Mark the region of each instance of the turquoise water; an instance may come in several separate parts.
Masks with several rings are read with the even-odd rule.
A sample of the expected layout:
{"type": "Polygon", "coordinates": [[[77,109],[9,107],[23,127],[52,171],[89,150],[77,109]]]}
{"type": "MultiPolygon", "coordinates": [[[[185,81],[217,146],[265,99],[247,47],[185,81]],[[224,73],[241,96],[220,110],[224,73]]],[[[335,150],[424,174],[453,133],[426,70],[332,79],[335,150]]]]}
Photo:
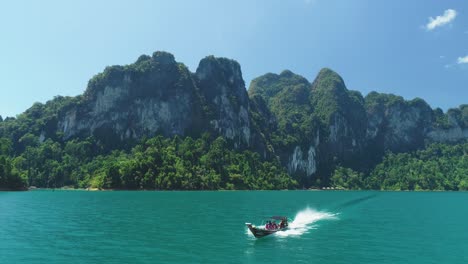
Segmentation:
{"type": "Polygon", "coordinates": [[[468,193],[444,192],[327,192],[305,191],[211,192],[97,192],[75,191],[32,191],[28,192],[0,192],[0,263],[426,263],[468,263],[468,193]],[[291,230],[260,239],[256,239],[246,231],[245,222],[259,223],[264,216],[284,214],[294,219],[291,230]]]}

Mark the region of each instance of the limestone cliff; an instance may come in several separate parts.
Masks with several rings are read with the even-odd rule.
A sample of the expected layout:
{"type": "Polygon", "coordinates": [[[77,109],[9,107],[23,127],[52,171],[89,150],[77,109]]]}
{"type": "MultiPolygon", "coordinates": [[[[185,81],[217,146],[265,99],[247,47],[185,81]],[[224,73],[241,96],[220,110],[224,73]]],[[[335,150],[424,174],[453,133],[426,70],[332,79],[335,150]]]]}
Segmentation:
{"type": "Polygon", "coordinates": [[[258,96],[263,97],[278,121],[278,129],[273,132],[273,139],[278,138],[283,139],[278,141],[273,140],[273,146],[289,173],[309,178],[317,172],[323,173],[330,170],[333,162],[352,163],[357,155],[361,152],[365,144],[365,132],[366,116],[362,97],[359,93],[347,90],[342,78],[330,69],[323,69],[312,84],[303,77],[288,71],[284,71],[279,75],[270,73],[253,80],[248,92],[251,97],[258,96]]]}
{"type": "Polygon", "coordinates": [[[80,104],[68,110],[58,121],[58,128],[63,134],[64,139],[78,137],[93,136],[104,141],[121,141],[159,134],[166,136],[180,135],[185,136],[198,136],[204,132],[211,132],[215,135],[221,135],[230,140],[236,148],[249,146],[251,139],[249,107],[249,101],[242,76],[240,66],[237,62],[222,58],[208,57],[202,60],[195,74],[191,73],[186,66],[181,63],[176,62],[172,54],[161,52],[155,52],[151,57],[143,55],[133,65],[108,67],[89,81],[88,87],[80,104]]]}
{"type": "Polygon", "coordinates": [[[427,134],[428,138],[433,141],[438,142],[456,142],[468,138],[468,105],[462,105],[458,108],[450,109],[445,116],[440,109],[434,110],[435,124],[432,128],[427,134]]]}
{"type": "Polygon", "coordinates": [[[196,72],[197,84],[207,103],[208,109],[208,121],[212,128],[218,133],[234,143],[234,147],[249,146],[251,134],[250,128],[249,101],[241,71],[240,65],[235,61],[224,58],[217,58],[210,56],[201,60],[196,72]]]}
{"type": "Polygon", "coordinates": [[[312,108],[310,101],[311,91],[309,82],[305,78],[290,71],[286,70],[279,74],[268,73],[253,80],[249,89],[249,95],[252,101],[260,102],[264,102],[270,111],[262,110],[264,116],[268,116],[268,122],[260,127],[261,132],[268,136],[272,148],[290,174],[305,176],[311,175],[317,170],[316,155],[319,133],[317,125],[317,119],[311,116],[312,108]]]}

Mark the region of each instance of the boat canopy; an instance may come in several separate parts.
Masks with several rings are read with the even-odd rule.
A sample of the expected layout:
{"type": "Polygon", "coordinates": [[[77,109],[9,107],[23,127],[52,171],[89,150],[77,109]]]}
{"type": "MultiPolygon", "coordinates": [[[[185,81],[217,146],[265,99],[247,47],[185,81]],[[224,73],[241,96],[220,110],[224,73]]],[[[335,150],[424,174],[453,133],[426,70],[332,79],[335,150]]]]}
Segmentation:
{"type": "Polygon", "coordinates": [[[288,220],[286,216],[274,216],[270,217],[270,219],[279,220],[286,220],[287,221],[288,220]]]}

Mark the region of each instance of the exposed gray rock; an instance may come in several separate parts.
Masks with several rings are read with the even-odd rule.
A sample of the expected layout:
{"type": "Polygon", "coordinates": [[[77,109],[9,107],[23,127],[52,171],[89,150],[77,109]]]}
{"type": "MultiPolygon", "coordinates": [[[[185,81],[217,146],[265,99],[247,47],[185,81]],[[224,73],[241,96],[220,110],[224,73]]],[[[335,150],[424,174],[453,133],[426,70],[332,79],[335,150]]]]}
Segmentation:
{"type": "Polygon", "coordinates": [[[432,110],[427,103],[420,99],[416,99],[412,101],[405,101],[403,98],[392,95],[380,94],[373,92],[366,97],[367,107],[367,120],[366,141],[370,144],[376,144],[380,148],[382,152],[387,150],[399,152],[413,150],[423,146],[427,132],[431,129],[433,118],[432,110]]]}
{"type": "Polygon", "coordinates": [[[209,107],[209,122],[217,133],[222,135],[233,142],[235,147],[250,146],[251,135],[249,110],[249,101],[244,81],[242,77],[240,66],[237,62],[227,59],[210,56],[203,59],[197,68],[196,75],[200,92],[205,98],[209,107]]]}
{"type": "Polygon", "coordinates": [[[432,141],[439,142],[455,142],[460,141],[466,139],[468,139],[468,129],[463,129],[459,127],[452,127],[454,128],[444,129],[436,129],[432,131],[430,131],[427,135],[432,141]]]}
{"type": "Polygon", "coordinates": [[[183,135],[189,130],[197,131],[196,123],[202,118],[202,108],[191,74],[185,66],[176,62],[171,54],[160,52],[155,52],[152,57],[142,57],[134,64],[125,67],[119,66],[108,67],[104,72],[94,77],[89,83],[83,103],[67,112],[58,124],[66,139],[76,136],[85,136],[94,135],[98,137],[114,137],[120,139],[138,138],[145,135],[149,136],[160,133],[166,136],[183,135]]]}
{"type": "MultiPolygon", "coordinates": [[[[144,136],[152,136],[160,133],[165,136],[181,135],[197,136],[206,131],[225,137],[237,148],[246,148],[251,146],[252,137],[251,120],[249,109],[249,100],[239,64],[232,60],[210,56],[202,60],[195,74],[189,72],[183,64],[177,63],[171,54],[163,52],[156,52],[151,56],[142,56],[133,64],[125,66],[117,66],[107,67],[104,72],[95,76],[89,83],[82,102],[75,107],[69,109],[59,118],[57,127],[63,134],[63,138],[84,137],[92,135],[103,140],[117,140],[138,139],[144,136]]],[[[257,144],[258,150],[263,151],[266,144],[257,144]]]]}
{"type": "Polygon", "coordinates": [[[314,174],[317,170],[316,161],[316,151],[315,147],[311,145],[308,150],[306,154],[303,153],[300,146],[296,146],[289,160],[287,168],[289,173],[293,175],[299,172],[301,173],[305,173],[306,176],[309,177],[314,174]]]}

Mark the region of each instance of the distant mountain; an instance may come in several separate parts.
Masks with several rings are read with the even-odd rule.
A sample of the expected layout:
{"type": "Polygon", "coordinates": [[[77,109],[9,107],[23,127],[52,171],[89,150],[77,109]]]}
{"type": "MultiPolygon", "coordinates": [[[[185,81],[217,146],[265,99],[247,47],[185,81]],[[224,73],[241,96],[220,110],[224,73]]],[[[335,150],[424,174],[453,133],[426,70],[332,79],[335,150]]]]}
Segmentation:
{"type": "Polygon", "coordinates": [[[420,149],[433,142],[450,143],[462,141],[468,138],[468,104],[444,112],[440,109],[433,109],[422,99],[407,101],[396,95],[373,92],[364,97],[357,91],[348,90],[342,78],[331,69],[322,69],[312,83],[303,77],[286,70],[279,74],[268,73],[253,80],[247,92],[239,64],[233,60],[209,56],[201,60],[195,73],[190,72],[184,64],[176,62],[173,55],[165,52],[156,52],[151,56],[143,55],[133,64],[122,66],[110,66],[90,80],[84,94],[76,97],[57,97],[45,104],[37,103],[16,118],[0,119],[0,137],[11,140],[12,156],[22,155],[28,147],[50,140],[61,144],[93,138],[104,152],[132,147],[143,139],[159,135],[199,138],[208,133],[212,138],[223,137],[231,150],[257,152],[264,161],[276,160],[303,186],[327,186],[330,181],[330,176],[338,165],[367,173],[379,162],[387,151],[406,152],[420,149]]]}

